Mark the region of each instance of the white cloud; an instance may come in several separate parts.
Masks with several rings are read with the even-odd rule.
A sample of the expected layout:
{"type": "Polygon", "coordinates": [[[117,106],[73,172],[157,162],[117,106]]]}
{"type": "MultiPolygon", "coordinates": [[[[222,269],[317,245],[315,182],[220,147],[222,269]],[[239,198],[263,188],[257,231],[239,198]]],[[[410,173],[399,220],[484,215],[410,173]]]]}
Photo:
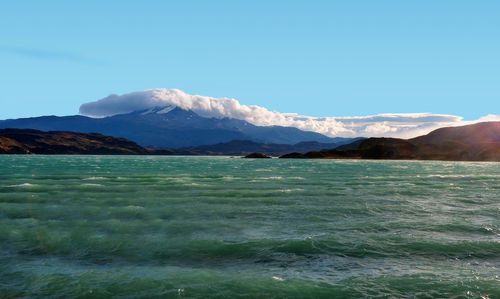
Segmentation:
{"type": "Polygon", "coordinates": [[[313,131],[333,137],[354,137],[358,136],[373,137],[394,137],[409,138],[425,134],[439,127],[463,125],[481,121],[489,121],[500,120],[500,115],[487,115],[475,121],[464,121],[459,116],[425,113],[397,114],[381,114],[368,116],[348,117],[312,117],[289,113],[282,113],[254,105],[242,105],[237,100],[230,98],[216,98],[205,96],[187,94],[180,90],[174,89],[151,89],[147,90],[120,95],[112,95],[97,101],[83,104],[80,108],[80,114],[95,117],[103,117],[161,106],[174,105],[183,109],[191,110],[202,116],[220,118],[228,117],[244,120],[259,126],[270,126],[275,125],[296,127],[303,130],[313,131]]]}
{"type": "Polygon", "coordinates": [[[500,121],[500,115],[494,115],[490,114],[485,116],[484,116],[478,119],[477,122],[481,122],[494,121],[500,121]]]}

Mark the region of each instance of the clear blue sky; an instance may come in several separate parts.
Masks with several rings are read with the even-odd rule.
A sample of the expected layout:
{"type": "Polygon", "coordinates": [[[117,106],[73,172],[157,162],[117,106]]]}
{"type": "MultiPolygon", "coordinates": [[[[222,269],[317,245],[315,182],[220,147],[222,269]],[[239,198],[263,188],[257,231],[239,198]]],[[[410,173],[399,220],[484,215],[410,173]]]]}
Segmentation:
{"type": "Polygon", "coordinates": [[[451,114],[473,119],[486,114],[500,114],[500,1],[372,1],[188,1],[19,1],[2,1],[0,5],[0,119],[53,114],[58,115],[76,114],[80,104],[102,98],[112,93],[119,94],[156,87],[177,88],[190,93],[218,97],[234,97],[244,104],[257,104],[275,110],[314,116],[354,116],[381,113],[402,113],[425,112],[451,114]]]}

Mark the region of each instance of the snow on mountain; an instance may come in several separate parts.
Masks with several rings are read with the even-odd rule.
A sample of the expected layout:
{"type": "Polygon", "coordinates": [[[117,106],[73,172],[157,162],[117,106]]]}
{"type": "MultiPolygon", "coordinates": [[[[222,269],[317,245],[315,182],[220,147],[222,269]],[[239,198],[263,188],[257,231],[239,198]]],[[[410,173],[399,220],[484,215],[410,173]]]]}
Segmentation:
{"type": "Polygon", "coordinates": [[[166,114],[173,110],[174,109],[178,107],[174,105],[167,105],[165,106],[157,106],[140,112],[141,115],[154,114],[166,114]]]}

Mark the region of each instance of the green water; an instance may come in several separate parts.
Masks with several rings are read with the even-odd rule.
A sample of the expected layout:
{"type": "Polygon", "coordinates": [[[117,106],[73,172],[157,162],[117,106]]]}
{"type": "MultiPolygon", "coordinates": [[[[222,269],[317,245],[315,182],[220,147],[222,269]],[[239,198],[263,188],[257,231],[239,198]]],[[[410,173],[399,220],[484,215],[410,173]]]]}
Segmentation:
{"type": "Polygon", "coordinates": [[[126,298],[183,297],[257,297],[262,298],[303,297],[467,297],[500,298],[500,163],[315,160],[251,160],[221,157],[72,156],[0,156],[0,297],[100,298],[113,296],[126,298]]]}

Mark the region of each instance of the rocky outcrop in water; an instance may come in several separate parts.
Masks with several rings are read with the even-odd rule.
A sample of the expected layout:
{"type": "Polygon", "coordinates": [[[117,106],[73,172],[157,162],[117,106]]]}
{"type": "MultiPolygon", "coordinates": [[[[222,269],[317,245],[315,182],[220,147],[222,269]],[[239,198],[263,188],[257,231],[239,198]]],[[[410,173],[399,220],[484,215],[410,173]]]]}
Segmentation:
{"type": "Polygon", "coordinates": [[[266,155],[261,153],[255,153],[257,152],[253,153],[252,153],[242,158],[260,158],[258,159],[262,158],[267,159],[272,158],[266,155]]]}

